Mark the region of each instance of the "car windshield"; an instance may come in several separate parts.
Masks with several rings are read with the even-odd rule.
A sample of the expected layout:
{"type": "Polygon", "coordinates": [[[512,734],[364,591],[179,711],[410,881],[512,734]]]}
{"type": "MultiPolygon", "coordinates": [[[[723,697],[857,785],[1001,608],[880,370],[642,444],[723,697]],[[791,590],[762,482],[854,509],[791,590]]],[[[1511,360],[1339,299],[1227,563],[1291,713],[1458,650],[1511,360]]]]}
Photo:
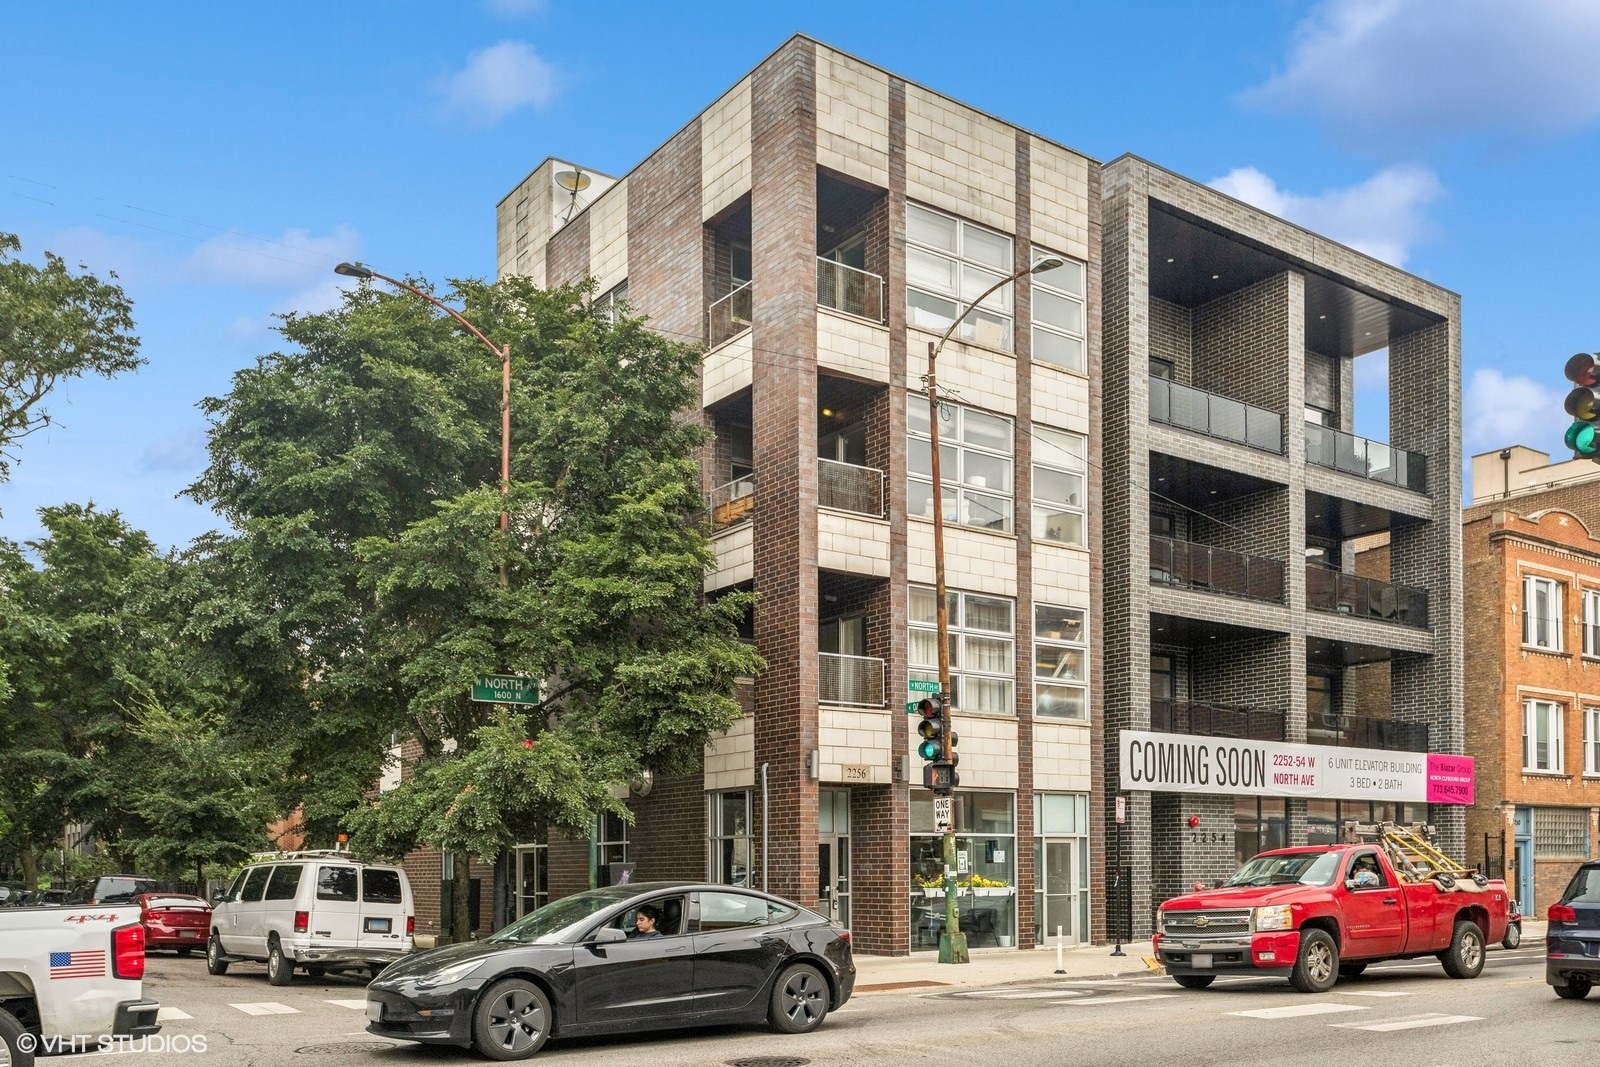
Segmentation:
{"type": "Polygon", "coordinates": [[[594,890],[566,897],[542,906],[488,939],[494,942],[529,943],[567,929],[625,900],[637,895],[639,889],[633,885],[594,890]]]}
{"type": "Polygon", "coordinates": [[[1249,861],[1224,883],[1224,887],[1299,884],[1326,886],[1333,884],[1339,866],[1340,854],[1336,852],[1320,852],[1257,856],[1249,861]]]}

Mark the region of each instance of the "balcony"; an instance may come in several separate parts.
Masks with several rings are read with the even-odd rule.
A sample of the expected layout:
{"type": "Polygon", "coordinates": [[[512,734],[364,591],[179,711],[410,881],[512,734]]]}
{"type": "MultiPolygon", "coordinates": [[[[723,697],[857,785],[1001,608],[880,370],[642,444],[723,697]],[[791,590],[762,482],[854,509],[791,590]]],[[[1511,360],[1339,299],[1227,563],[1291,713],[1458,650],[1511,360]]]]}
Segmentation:
{"type": "Polygon", "coordinates": [[[1384,582],[1315,565],[1307,565],[1306,570],[1308,609],[1380,620],[1418,628],[1428,628],[1428,595],[1426,590],[1384,582]]]}
{"type": "Polygon", "coordinates": [[[1153,535],[1150,542],[1150,579],[1154,583],[1214,592],[1256,600],[1283,603],[1285,599],[1284,564],[1280,561],[1153,535]]]}
{"type": "Polygon", "coordinates": [[[1276,413],[1225,397],[1182,385],[1163,378],[1151,377],[1150,382],[1150,417],[1153,421],[1277,454],[1283,454],[1283,419],[1276,413]]]}
{"type": "Polygon", "coordinates": [[[753,473],[723,484],[712,491],[708,498],[708,510],[711,514],[714,528],[721,529],[749,520],[754,503],[755,477],[753,473]]]}
{"type": "Polygon", "coordinates": [[[1429,748],[1429,730],[1427,724],[1359,716],[1325,715],[1308,720],[1307,743],[1345,747],[1375,749],[1391,751],[1426,752],[1429,748]]]}
{"type": "Polygon", "coordinates": [[[878,469],[827,459],[818,459],[818,506],[880,518],[885,516],[885,474],[878,469]]]}
{"type": "Polygon", "coordinates": [[[707,348],[715,349],[750,329],[752,322],[753,298],[753,282],[745,282],[728,294],[709,305],[707,312],[707,348]]]}
{"type": "Polygon", "coordinates": [[[1157,700],[1151,703],[1151,727],[1152,731],[1204,736],[1262,740],[1285,740],[1284,714],[1278,710],[1213,705],[1157,700]]]}
{"type": "Polygon", "coordinates": [[[826,653],[818,653],[818,699],[820,704],[880,708],[884,706],[885,686],[885,662],[879,658],[826,653]]]}
{"type": "Polygon", "coordinates": [[[817,298],[819,306],[880,323],[885,321],[885,281],[878,275],[820,256],[817,259],[817,298]]]}
{"type": "Polygon", "coordinates": [[[1367,479],[1419,492],[1426,492],[1426,463],[1424,455],[1368,439],[1309,421],[1306,426],[1306,454],[1307,462],[1367,479]]]}

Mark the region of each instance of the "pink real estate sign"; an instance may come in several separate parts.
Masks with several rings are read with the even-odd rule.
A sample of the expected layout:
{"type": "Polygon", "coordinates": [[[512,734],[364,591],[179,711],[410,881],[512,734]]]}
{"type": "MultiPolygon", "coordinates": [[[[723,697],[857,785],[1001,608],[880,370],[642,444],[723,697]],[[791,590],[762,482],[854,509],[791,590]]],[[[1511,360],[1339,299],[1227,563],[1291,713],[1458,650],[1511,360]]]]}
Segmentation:
{"type": "Polygon", "coordinates": [[[1427,757],[1427,802],[1432,803],[1458,805],[1471,805],[1474,801],[1475,760],[1471,756],[1429,753],[1427,757]]]}

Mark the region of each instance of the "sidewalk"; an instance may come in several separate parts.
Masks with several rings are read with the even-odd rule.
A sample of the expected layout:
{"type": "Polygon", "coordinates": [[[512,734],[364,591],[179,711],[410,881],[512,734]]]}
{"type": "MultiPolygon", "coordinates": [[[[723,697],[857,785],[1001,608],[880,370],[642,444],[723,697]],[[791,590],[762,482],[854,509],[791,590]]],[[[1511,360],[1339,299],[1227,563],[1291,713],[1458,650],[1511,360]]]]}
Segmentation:
{"type": "MultiPolygon", "coordinates": [[[[857,969],[856,994],[983,987],[1047,979],[1102,979],[1139,977],[1154,973],[1154,951],[1149,940],[1122,945],[1123,956],[1112,956],[1112,945],[1080,946],[1062,949],[1061,966],[1065,974],[1056,974],[1057,955],[1054,947],[1028,950],[983,948],[970,950],[970,962],[965,965],[940,965],[936,953],[926,951],[907,956],[854,955],[857,969]]],[[[1545,920],[1524,919],[1522,923],[1522,947],[1543,943],[1547,932],[1545,920]]],[[[1491,952],[1502,951],[1498,945],[1491,947],[1491,952]]]]}

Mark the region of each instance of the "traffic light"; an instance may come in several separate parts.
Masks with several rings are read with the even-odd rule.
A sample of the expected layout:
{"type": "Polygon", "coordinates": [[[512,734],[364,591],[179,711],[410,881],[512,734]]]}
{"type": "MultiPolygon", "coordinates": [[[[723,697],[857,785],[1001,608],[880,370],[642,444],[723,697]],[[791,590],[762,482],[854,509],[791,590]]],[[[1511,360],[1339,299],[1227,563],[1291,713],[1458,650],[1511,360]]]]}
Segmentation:
{"type": "Polygon", "coordinates": [[[1568,360],[1565,367],[1565,377],[1575,385],[1564,401],[1564,409],[1575,421],[1569,426],[1564,437],[1565,444],[1574,451],[1575,458],[1591,458],[1600,463],[1600,421],[1600,368],[1593,354],[1577,353],[1568,360]]]}
{"type": "Polygon", "coordinates": [[[957,735],[950,729],[942,694],[930,694],[918,703],[917,708],[921,716],[916,730],[921,738],[916,751],[927,762],[924,767],[924,785],[938,794],[946,795],[960,782],[954,770],[960,758],[955,750],[957,735]],[[946,758],[946,741],[947,737],[949,753],[946,758]]]}

